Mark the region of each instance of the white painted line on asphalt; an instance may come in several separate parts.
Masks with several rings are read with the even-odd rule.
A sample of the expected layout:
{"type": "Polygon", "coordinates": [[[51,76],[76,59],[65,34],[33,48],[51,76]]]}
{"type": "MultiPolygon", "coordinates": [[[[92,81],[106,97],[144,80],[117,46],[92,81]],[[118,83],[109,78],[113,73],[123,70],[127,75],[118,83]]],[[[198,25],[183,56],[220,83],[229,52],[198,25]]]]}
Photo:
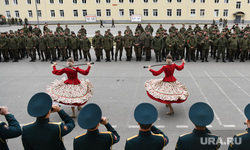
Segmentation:
{"type": "Polygon", "coordinates": [[[220,72],[228,79],[236,86],[242,91],[249,97],[250,97],[250,95],[244,90],[235,82],[224,73],[221,71],[220,72]]]}
{"type": "MultiPolygon", "coordinates": [[[[203,96],[207,104],[211,106],[207,98],[204,93],[201,89],[199,85],[189,70],[188,72],[189,74],[198,88],[203,96]]],[[[220,119],[214,110],[215,117],[219,124],[220,125],[222,125],[222,123],[220,119]]]]}
{"type": "Polygon", "coordinates": [[[214,126],[211,125],[209,125],[205,127],[209,128],[212,128],[214,126]]]}
{"type": "Polygon", "coordinates": [[[210,79],[220,90],[227,98],[236,108],[242,115],[245,119],[245,116],[243,112],[241,110],[230,98],[218,84],[219,83],[215,82],[215,80],[205,71],[204,70],[205,73],[210,79]]]}
{"type": "Polygon", "coordinates": [[[129,128],[139,128],[139,125],[129,125],[128,129],[129,128]]]}
{"type": "Polygon", "coordinates": [[[117,128],[117,125],[112,125],[113,128],[117,128]]]}
{"type": "Polygon", "coordinates": [[[188,125],[176,125],[176,128],[188,128],[188,125]]]}
{"type": "Polygon", "coordinates": [[[156,125],[157,128],[165,128],[165,126],[163,125],[156,125]]]}
{"type": "Polygon", "coordinates": [[[250,79],[246,78],[244,75],[237,71],[236,70],[237,73],[248,81],[250,82],[250,79]]]}
{"type": "Polygon", "coordinates": [[[233,125],[222,125],[226,128],[235,128],[237,126],[233,125]]]}
{"type": "Polygon", "coordinates": [[[161,120],[159,117],[157,120],[161,120]]]}

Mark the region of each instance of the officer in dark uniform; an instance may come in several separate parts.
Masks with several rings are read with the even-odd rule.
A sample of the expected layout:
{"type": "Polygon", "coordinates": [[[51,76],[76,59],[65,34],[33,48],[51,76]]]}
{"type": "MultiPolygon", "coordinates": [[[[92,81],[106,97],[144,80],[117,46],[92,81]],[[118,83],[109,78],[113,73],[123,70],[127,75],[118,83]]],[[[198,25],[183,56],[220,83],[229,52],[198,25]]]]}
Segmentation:
{"type": "Polygon", "coordinates": [[[21,134],[21,128],[18,122],[15,118],[14,115],[10,114],[7,107],[3,106],[5,107],[0,107],[0,114],[4,116],[5,116],[6,119],[8,123],[8,125],[7,126],[5,122],[0,121],[0,149],[3,150],[9,150],[8,146],[7,145],[6,139],[14,138],[20,136],[21,134]]]}
{"type": "Polygon", "coordinates": [[[233,142],[230,145],[228,149],[229,150],[245,150],[249,149],[250,145],[250,117],[250,104],[248,104],[245,108],[244,112],[247,119],[245,123],[247,126],[247,132],[235,135],[233,138],[233,142]]]}
{"type": "Polygon", "coordinates": [[[62,138],[73,130],[75,126],[74,122],[70,116],[63,110],[57,105],[52,105],[52,100],[50,96],[48,94],[44,93],[36,93],[30,100],[28,104],[28,109],[27,109],[30,116],[38,118],[36,120],[36,121],[23,126],[22,140],[23,146],[25,150],[65,150],[65,149],[62,138]],[[51,112],[58,112],[58,113],[60,117],[65,123],[65,124],[61,122],[50,122],[49,117],[51,112]]]}
{"type": "Polygon", "coordinates": [[[108,150],[112,149],[112,145],[119,142],[120,138],[120,137],[113,127],[109,124],[106,117],[102,117],[102,112],[99,106],[93,103],[89,103],[91,104],[86,105],[81,111],[78,118],[78,123],[81,128],[89,130],[87,132],[87,133],[75,137],[74,142],[74,150],[84,150],[82,149],[89,150],[108,150]],[[108,131],[106,132],[99,132],[98,128],[100,124],[104,125],[108,131]]]}
{"type": "Polygon", "coordinates": [[[189,111],[189,117],[195,126],[193,132],[181,135],[180,136],[177,142],[175,150],[216,150],[220,148],[220,146],[219,137],[215,135],[210,134],[212,133],[205,127],[208,125],[212,122],[214,118],[214,114],[212,109],[208,104],[201,102],[199,102],[192,105],[189,111]],[[208,142],[211,141],[213,142],[208,142]]]}
{"type": "Polygon", "coordinates": [[[140,103],[136,108],[134,112],[134,116],[136,121],[138,122],[140,126],[140,130],[138,135],[132,137],[127,139],[125,147],[125,150],[161,150],[168,144],[169,140],[167,136],[160,130],[152,124],[157,120],[158,114],[158,113],[156,109],[152,104],[146,103],[140,103]],[[153,132],[154,134],[151,133],[153,132]]]}

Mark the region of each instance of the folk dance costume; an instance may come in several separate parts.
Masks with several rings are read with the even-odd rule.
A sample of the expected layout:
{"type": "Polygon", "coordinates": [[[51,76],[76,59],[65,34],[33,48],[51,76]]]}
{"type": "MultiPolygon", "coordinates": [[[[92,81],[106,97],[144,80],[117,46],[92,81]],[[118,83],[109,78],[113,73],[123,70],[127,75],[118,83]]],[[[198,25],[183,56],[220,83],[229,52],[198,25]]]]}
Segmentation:
{"type": "Polygon", "coordinates": [[[80,106],[84,105],[91,98],[93,93],[92,90],[93,87],[91,83],[88,79],[86,80],[79,80],[78,77],[78,73],[82,74],[83,75],[88,75],[89,71],[91,67],[90,64],[87,69],[88,70],[83,70],[78,67],[70,67],[59,70],[57,70],[55,65],[54,64],[52,73],[56,75],[61,75],[65,73],[66,73],[68,78],[67,81],[65,77],[60,80],[55,80],[47,87],[46,91],[51,97],[55,103],[59,103],[65,105],[72,106],[73,116],[71,117],[75,117],[74,108],[76,106],[78,106],[78,110],[82,109],[81,108],[80,106]]]}
{"type": "Polygon", "coordinates": [[[175,77],[173,76],[175,69],[179,71],[181,71],[184,67],[185,61],[183,61],[182,65],[179,66],[173,63],[169,63],[168,65],[163,66],[160,70],[156,71],[149,68],[149,70],[154,76],[158,76],[159,75],[163,72],[165,73],[165,77],[162,79],[152,79],[145,82],[145,88],[147,93],[150,98],[157,101],[168,105],[165,106],[170,106],[170,108],[171,112],[166,113],[169,115],[174,114],[174,112],[171,105],[173,103],[181,103],[187,100],[189,93],[186,88],[186,86],[177,81],[175,77]]]}

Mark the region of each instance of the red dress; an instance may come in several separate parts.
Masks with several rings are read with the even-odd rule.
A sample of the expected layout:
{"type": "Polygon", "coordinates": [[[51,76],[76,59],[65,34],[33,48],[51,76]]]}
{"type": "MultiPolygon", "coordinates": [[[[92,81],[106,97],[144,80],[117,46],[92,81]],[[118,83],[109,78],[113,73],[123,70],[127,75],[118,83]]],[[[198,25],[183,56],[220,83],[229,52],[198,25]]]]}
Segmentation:
{"type": "Polygon", "coordinates": [[[160,70],[156,71],[151,69],[150,70],[154,76],[158,76],[159,75],[163,72],[165,73],[165,77],[162,79],[152,79],[145,82],[145,88],[147,93],[150,98],[157,101],[165,104],[176,103],[181,103],[185,101],[188,97],[189,94],[186,88],[186,86],[181,84],[181,83],[175,80],[177,79],[173,76],[174,74],[175,69],[179,71],[181,71],[184,67],[184,63],[181,63],[183,64],[179,66],[173,63],[174,64],[163,66],[160,70]]]}
{"type": "Polygon", "coordinates": [[[83,70],[78,67],[69,68],[65,68],[58,71],[54,65],[52,73],[56,75],[63,75],[65,72],[68,78],[67,80],[65,77],[60,80],[56,80],[52,82],[52,84],[47,87],[46,91],[52,98],[56,103],[60,103],[65,105],[78,106],[84,105],[92,96],[92,87],[93,87],[91,83],[88,79],[84,81],[83,79],[81,80],[78,79],[78,73],[82,74],[83,75],[88,75],[89,71],[91,67],[88,67],[87,70],[83,70]]]}

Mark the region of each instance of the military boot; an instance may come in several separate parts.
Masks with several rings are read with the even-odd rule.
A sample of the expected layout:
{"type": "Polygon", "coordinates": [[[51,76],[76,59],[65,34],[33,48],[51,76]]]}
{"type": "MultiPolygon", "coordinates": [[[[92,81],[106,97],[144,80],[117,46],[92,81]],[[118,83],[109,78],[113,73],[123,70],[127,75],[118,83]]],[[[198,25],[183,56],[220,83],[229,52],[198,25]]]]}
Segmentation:
{"type": "Polygon", "coordinates": [[[218,62],[218,58],[217,57],[216,62],[218,62]]]}
{"type": "Polygon", "coordinates": [[[226,63],[225,58],[223,58],[222,62],[226,63]]]}
{"type": "Polygon", "coordinates": [[[122,61],[121,57],[120,56],[119,60],[122,61]]]}

